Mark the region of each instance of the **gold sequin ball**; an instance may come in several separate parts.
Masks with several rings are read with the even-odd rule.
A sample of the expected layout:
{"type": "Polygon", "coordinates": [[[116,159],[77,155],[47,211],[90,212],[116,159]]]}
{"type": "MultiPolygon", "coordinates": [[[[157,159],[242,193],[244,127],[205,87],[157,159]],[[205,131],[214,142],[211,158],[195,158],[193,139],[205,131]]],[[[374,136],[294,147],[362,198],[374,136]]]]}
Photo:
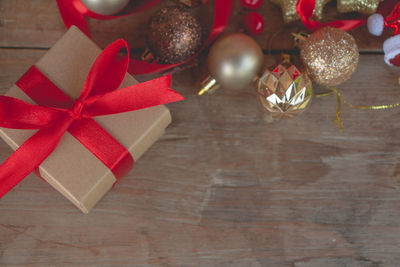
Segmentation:
{"type": "Polygon", "coordinates": [[[324,86],[335,86],[340,84],[349,79],[358,66],[359,53],[358,48],[354,38],[348,33],[338,29],[330,27],[324,27],[311,34],[301,45],[300,56],[302,61],[305,66],[307,72],[314,82],[324,86]]]}

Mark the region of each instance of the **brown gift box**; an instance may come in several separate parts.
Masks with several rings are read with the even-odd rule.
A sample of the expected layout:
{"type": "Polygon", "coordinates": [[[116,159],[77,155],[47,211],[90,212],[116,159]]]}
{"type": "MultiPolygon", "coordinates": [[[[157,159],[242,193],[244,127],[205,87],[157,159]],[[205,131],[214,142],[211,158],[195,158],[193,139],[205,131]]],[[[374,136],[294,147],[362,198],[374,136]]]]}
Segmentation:
{"type": "MultiPolygon", "coordinates": [[[[72,136],[67,131],[55,151],[39,166],[40,174],[44,179],[85,213],[88,213],[113,185],[116,179],[111,171],[98,159],[72,136]]],[[[71,27],[68,31],[35,65],[39,70],[68,95],[74,99],[78,98],[90,69],[96,58],[101,53],[101,49],[75,27],[71,27]]],[[[157,106],[141,110],[114,115],[103,116],[94,118],[97,122],[127,149],[128,149],[135,161],[163,134],[165,129],[171,122],[170,111],[164,106],[157,106]]],[[[0,136],[15,150],[34,134],[36,130],[17,130],[0,128],[0,136]]],[[[31,103],[35,103],[20,89],[15,85],[5,94],[31,103]]],[[[120,88],[138,83],[133,77],[127,74],[120,88]]]]}

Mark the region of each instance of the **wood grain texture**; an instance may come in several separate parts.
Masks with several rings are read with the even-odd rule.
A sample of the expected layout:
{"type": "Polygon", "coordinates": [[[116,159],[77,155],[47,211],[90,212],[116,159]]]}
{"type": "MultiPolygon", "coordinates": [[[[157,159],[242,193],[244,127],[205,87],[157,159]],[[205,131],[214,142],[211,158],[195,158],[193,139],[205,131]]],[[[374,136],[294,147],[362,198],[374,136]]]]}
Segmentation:
{"type": "MultiPolygon", "coordinates": [[[[56,1],[42,0],[0,0],[0,47],[34,47],[49,48],[65,33],[65,27],[58,12],[56,1]]],[[[121,37],[127,40],[131,47],[143,49],[146,45],[145,39],[146,25],[149,18],[159,7],[175,4],[178,0],[164,0],[157,6],[147,11],[124,18],[108,21],[102,21],[89,19],[89,26],[93,35],[93,39],[100,45],[104,47],[116,39],[121,37]]],[[[283,24],[281,12],[279,7],[266,0],[258,11],[263,16],[265,23],[264,33],[256,38],[263,49],[284,50],[293,49],[292,32],[307,31],[299,21],[290,25],[283,24]]],[[[381,51],[383,41],[389,36],[389,31],[381,38],[371,37],[364,25],[356,30],[351,31],[357,41],[361,51],[381,51]]],[[[210,0],[208,4],[194,9],[194,13],[201,21],[206,35],[212,23],[213,7],[213,1],[210,0]]],[[[235,1],[235,5],[227,32],[232,32],[242,28],[243,17],[247,13],[240,6],[239,1],[235,1]]],[[[357,14],[338,14],[334,1],[325,8],[324,13],[326,20],[347,19],[357,17],[357,14]]]]}
{"type": "MultiPolygon", "coordinates": [[[[251,89],[242,91],[221,90],[214,96],[197,97],[195,93],[200,77],[198,68],[175,74],[173,87],[187,98],[184,102],[169,105],[175,120],[164,135],[135,165],[134,169],[98,205],[89,215],[84,215],[48,185],[32,174],[0,201],[0,266],[272,266],[398,266],[400,241],[400,163],[400,138],[399,109],[383,111],[361,111],[343,107],[344,132],[340,132],[333,122],[337,102],[334,96],[314,100],[309,110],[298,119],[286,121],[271,121],[259,110],[251,89]]],[[[362,55],[360,61],[360,66],[352,79],[340,87],[344,97],[351,102],[359,104],[379,104],[400,101],[399,86],[396,81],[400,71],[386,67],[378,55],[362,55]]],[[[1,89],[2,93],[45,51],[39,50],[1,49],[0,56],[1,89]]],[[[4,161],[12,152],[2,140],[0,146],[0,161],[4,161]]]]}
{"type": "MultiPolygon", "coordinates": [[[[185,96],[185,101],[169,105],[174,119],[164,136],[136,163],[134,168],[97,206],[90,214],[84,215],[47,184],[32,174],[0,201],[0,266],[237,266],[356,267],[399,266],[400,257],[400,134],[399,109],[379,111],[364,111],[343,107],[342,116],[345,129],[342,133],[333,122],[336,110],[335,96],[314,99],[310,108],[296,120],[274,121],[260,111],[252,89],[237,91],[222,89],[212,96],[197,97],[195,93],[206,70],[203,56],[199,66],[173,75],[173,88],[185,96]]],[[[65,31],[56,11],[55,1],[41,0],[0,0],[0,64],[0,94],[4,93],[65,31]]],[[[360,65],[352,79],[340,86],[343,97],[351,103],[366,105],[400,102],[399,69],[388,68],[383,62],[382,55],[365,55],[360,56],[360,65]]],[[[129,42],[143,45],[142,28],[150,13],[106,23],[90,21],[96,40],[103,46],[118,37],[128,37],[129,42]]],[[[281,24],[279,9],[264,0],[263,15],[269,19],[266,32],[275,33],[273,25],[281,24]]],[[[380,41],[367,36],[361,29],[356,35],[365,50],[374,51],[380,48],[380,41]]],[[[273,41],[273,50],[290,49],[289,34],[293,30],[289,27],[273,41]]],[[[0,140],[0,162],[4,161],[13,151],[0,140]]],[[[243,14],[237,8],[229,29],[236,29],[243,14]]],[[[265,49],[268,38],[268,33],[258,39],[265,49]]],[[[155,75],[136,77],[143,82],[155,75]]]]}

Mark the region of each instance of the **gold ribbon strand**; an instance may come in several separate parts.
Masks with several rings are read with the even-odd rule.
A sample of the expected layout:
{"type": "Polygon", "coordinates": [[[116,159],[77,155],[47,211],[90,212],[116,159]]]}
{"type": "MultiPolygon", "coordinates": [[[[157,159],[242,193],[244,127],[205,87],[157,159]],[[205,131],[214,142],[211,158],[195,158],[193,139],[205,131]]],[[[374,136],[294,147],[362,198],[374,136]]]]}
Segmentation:
{"type": "Polygon", "coordinates": [[[327,87],[330,91],[328,92],[316,94],[315,95],[316,98],[319,98],[333,94],[336,94],[337,98],[337,106],[336,117],[334,121],[334,123],[338,125],[341,131],[343,131],[343,124],[340,117],[341,113],[341,105],[342,101],[348,106],[355,109],[364,110],[375,110],[390,109],[395,108],[400,106],[400,102],[392,104],[384,105],[373,105],[367,106],[355,105],[348,102],[344,99],[343,100],[341,94],[337,88],[333,87],[327,87]]]}

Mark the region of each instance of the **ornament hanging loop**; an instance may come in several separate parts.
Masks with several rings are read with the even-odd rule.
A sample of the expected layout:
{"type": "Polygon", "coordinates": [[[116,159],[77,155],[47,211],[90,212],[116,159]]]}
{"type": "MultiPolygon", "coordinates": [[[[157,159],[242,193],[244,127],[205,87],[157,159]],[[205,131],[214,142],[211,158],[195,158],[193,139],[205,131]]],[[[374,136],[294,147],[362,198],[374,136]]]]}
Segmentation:
{"type": "Polygon", "coordinates": [[[307,40],[307,39],[309,36],[310,35],[304,32],[300,32],[298,33],[292,33],[292,36],[294,44],[295,47],[300,48],[302,43],[307,40]]]}

